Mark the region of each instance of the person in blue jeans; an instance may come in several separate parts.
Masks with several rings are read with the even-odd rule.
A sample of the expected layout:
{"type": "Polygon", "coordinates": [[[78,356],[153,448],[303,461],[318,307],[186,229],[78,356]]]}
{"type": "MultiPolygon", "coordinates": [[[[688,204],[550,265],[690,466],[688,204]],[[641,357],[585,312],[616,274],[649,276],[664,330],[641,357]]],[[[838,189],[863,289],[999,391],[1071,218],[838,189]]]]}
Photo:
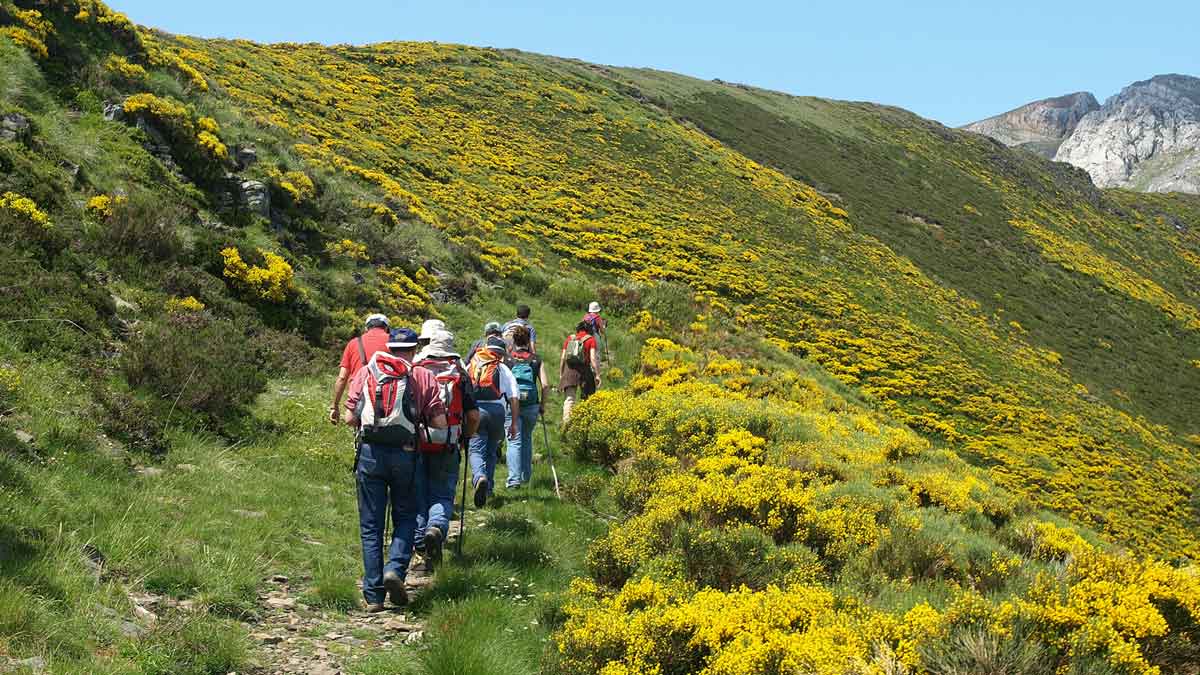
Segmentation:
{"type": "Polygon", "coordinates": [[[342,420],[359,429],[361,440],[355,466],[364,572],[363,593],[368,612],[382,612],[387,595],[397,607],[408,603],[404,581],[411,558],[419,503],[416,440],[421,428],[446,429],[447,419],[434,374],[411,363],[417,344],[417,334],[409,329],[398,329],[392,333],[386,346],[390,353],[377,353],[354,375],[342,420]],[[390,507],[393,529],[385,563],[384,552],[385,524],[390,507]],[[411,391],[411,397],[402,394],[399,382],[411,391]]]}
{"type": "Polygon", "coordinates": [[[488,338],[484,348],[477,351],[468,365],[468,371],[473,387],[473,394],[480,413],[480,423],[478,431],[471,438],[469,444],[469,458],[474,488],[473,501],[477,508],[483,507],[494,491],[494,478],[498,447],[505,434],[506,419],[510,419],[506,433],[510,441],[516,439],[518,434],[517,419],[520,415],[519,391],[511,370],[503,363],[508,347],[502,337],[493,336],[488,338]],[[508,417],[505,402],[513,417],[508,417]]]}
{"type": "Polygon", "coordinates": [[[414,548],[424,553],[429,566],[441,560],[442,548],[454,510],[454,500],[461,454],[461,441],[474,435],[478,427],[480,416],[471,391],[470,380],[458,354],[454,352],[454,335],[443,329],[436,329],[430,332],[426,345],[418,355],[423,358],[417,365],[433,372],[438,380],[443,402],[446,407],[449,426],[446,432],[432,432],[430,438],[421,442],[418,463],[418,491],[421,504],[417,516],[414,548]]]}
{"type": "MultiPolygon", "coordinates": [[[[517,325],[511,331],[513,346],[510,356],[510,367],[518,386],[520,405],[518,438],[509,441],[507,453],[508,476],[505,487],[517,488],[530,482],[532,474],[533,435],[542,410],[541,404],[546,398],[549,386],[543,361],[532,351],[532,331],[525,326],[517,325]]],[[[514,422],[511,411],[506,417],[506,423],[510,428],[514,422]]]]}

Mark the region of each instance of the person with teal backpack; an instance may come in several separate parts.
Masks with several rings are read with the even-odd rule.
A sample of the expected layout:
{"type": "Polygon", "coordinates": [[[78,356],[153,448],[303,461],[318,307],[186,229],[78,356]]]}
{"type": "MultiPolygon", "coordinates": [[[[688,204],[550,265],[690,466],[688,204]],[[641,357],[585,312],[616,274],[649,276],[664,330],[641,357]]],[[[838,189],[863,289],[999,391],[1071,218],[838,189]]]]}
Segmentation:
{"type": "MultiPolygon", "coordinates": [[[[520,422],[517,437],[508,441],[507,458],[508,473],[506,488],[513,489],[529,483],[532,475],[533,436],[548,390],[548,380],[542,360],[531,349],[531,334],[528,328],[518,325],[512,332],[514,346],[509,358],[510,369],[518,384],[520,404],[519,411],[520,422]]],[[[513,421],[510,409],[506,425],[511,427],[513,421]]]]}

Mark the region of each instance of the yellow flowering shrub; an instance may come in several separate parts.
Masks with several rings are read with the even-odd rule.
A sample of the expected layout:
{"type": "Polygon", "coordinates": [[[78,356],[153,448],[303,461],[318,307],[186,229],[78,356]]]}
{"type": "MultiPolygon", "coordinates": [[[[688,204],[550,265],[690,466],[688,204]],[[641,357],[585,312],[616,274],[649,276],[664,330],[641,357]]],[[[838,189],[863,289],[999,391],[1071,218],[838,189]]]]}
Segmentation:
{"type": "Polygon", "coordinates": [[[393,268],[381,268],[378,272],[383,283],[380,292],[380,302],[388,311],[406,319],[420,319],[440,316],[432,304],[432,297],[427,289],[418,283],[401,269],[393,268]]]}
{"type": "Polygon", "coordinates": [[[193,296],[189,296],[182,298],[175,297],[173,296],[166,301],[165,306],[166,310],[170,313],[191,313],[200,312],[205,309],[205,305],[193,296]]]}
{"type": "Polygon", "coordinates": [[[330,242],[326,246],[326,253],[332,257],[339,257],[354,261],[369,261],[366,245],[349,239],[341,239],[343,240],[330,242]]]}
{"type": "Polygon", "coordinates": [[[283,191],[298,205],[311,200],[316,196],[316,188],[314,183],[308,175],[301,171],[289,171],[285,173],[276,170],[272,172],[272,177],[283,191]]]}
{"type": "Polygon", "coordinates": [[[40,11],[32,9],[22,9],[18,8],[10,2],[5,1],[2,6],[3,12],[16,21],[12,25],[0,26],[0,35],[6,35],[17,44],[25,48],[34,56],[41,59],[48,58],[49,54],[46,44],[46,40],[56,33],[53,24],[44,18],[40,11]]]}
{"type": "Polygon", "coordinates": [[[126,203],[127,198],[123,196],[112,196],[103,194],[94,196],[89,199],[85,207],[85,211],[90,215],[99,220],[105,220],[112,217],[116,209],[126,203]]]}
{"type": "Polygon", "coordinates": [[[296,290],[294,283],[294,272],[290,264],[280,256],[274,253],[260,249],[258,253],[263,258],[265,266],[250,265],[244,262],[238,249],[233,247],[227,247],[220,252],[224,261],[223,276],[240,289],[260,299],[275,303],[284,303],[296,290]]]}
{"type": "Polygon", "coordinates": [[[23,226],[33,231],[50,229],[52,225],[49,217],[33,200],[13,192],[6,192],[0,196],[0,218],[13,224],[23,226]]]}
{"type": "Polygon", "coordinates": [[[144,81],[147,76],[145,68],[138,64],[130,61],[125,57],[117,55],[111,55],[104,61],[104,66],[105,70],[130,83],[138,83],[144,81]]]}

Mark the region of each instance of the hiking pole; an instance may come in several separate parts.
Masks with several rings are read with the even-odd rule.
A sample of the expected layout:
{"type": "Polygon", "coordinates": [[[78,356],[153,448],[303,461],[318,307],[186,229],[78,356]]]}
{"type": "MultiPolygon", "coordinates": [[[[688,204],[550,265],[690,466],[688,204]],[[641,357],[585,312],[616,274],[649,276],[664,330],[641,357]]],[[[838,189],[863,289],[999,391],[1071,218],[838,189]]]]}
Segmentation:
{"type": "Polygon", "coordinates": [[[541,415],[541,419],[545,442],[546,444],[549,463],[551,468],[556,496],[561,500],[562,499],[559,486],[559,482],[553,460],[552,446],[550,444],[548,436],[548,431],[544,415],[541,415]]]}

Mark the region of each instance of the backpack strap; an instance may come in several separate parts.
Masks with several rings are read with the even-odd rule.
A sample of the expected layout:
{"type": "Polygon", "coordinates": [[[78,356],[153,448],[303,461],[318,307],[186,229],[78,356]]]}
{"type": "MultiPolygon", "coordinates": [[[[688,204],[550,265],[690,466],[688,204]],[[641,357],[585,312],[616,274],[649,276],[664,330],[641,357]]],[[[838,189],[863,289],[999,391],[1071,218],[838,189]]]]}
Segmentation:
{"type": "Polygon", "coordinates": [[[356,340],[361,361],[363,366],[367,364],[367,358],[363,338],[360,333],[356,340]]]}

